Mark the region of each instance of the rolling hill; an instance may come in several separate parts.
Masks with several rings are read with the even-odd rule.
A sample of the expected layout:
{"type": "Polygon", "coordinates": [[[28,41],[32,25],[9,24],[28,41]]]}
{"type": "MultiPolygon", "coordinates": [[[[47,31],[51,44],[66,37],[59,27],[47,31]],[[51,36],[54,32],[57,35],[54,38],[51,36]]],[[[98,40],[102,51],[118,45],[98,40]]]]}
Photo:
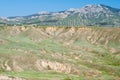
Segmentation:
{"type": "Polygon", "coordinates": [[[120,80],[120,32],[120,28],[104,28],[72,27],[22,27],[16,26],[18,27],[1,27],[0,30],[0,80],[120,80]]]}

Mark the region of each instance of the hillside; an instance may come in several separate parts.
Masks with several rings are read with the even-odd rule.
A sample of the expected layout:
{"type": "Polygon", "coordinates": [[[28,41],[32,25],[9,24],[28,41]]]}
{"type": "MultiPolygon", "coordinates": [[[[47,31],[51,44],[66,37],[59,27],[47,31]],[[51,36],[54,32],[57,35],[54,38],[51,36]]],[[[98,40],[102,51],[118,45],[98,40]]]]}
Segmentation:
{"type": "Polygon", "coordinates": [[[77,9],[72,8],[67,10],[56,12],[47,12],[45,11],[30,15],[26,16],[22,16],[10,17],[5,18],[1,17],[0,20],[0,25],[32,25],[39,26],[37,25],[46,26],[98,26],[115,27],[119,27],[120,25],[120,9],[113,8],[105,5],[99,4],[95,4],[97,5],[87,5],[81,8],[77,9]]]}
{"type": "Polygon", "coordinates": [[[97,80],[95,79],[102,80],[120,80],[120,28],[111,28],[89,27],[91,28],[85,27],[21,27],[17,26],[19,27],[0,27],[0,79],[4,80],[5,79],[10,80],[14,79],[15,80],[97,80]]]}

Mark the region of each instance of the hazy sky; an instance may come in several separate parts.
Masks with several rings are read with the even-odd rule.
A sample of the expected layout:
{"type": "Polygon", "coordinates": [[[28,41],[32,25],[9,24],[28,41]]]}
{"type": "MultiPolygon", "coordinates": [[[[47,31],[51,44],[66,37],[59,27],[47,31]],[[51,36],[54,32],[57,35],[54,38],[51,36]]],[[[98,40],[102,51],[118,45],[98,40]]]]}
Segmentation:
{"type": "Polygon", "coordinates": [[[52,12],[65,10],[71,8],[79,8],[85,6],[83,5],[92,4],[102,4],[110,6],[117,8],[120,8],[120,0],[0,0],[0,16],[6,17],[9,16],[22,16],[31,14],[36,13],[42,11],[50,11],[52,12]]]}

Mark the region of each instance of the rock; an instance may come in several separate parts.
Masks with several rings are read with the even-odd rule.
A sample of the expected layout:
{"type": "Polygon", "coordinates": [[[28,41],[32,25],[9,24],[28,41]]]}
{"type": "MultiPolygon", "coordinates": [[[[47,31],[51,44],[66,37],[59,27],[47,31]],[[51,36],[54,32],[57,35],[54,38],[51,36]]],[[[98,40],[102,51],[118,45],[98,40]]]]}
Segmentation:
{"type": "Polygon", "coordinates": [[[66,63],[60,63],[55,61],[41,60],[37,60],[36,62],[36,66],[39,70],[43,70],[41,69],[46,70],[53,70],[57,72],[69,73],[73,73],[71,71],[74,69],[74,72],[78,70],[72,67],[72,66],[66,63]]]}
{"type": "Polygon", "coordinates": [[[16,77],[12,77],[1,75],[0,76],[0,80],[24,80],[26,79],[16,77]]]}

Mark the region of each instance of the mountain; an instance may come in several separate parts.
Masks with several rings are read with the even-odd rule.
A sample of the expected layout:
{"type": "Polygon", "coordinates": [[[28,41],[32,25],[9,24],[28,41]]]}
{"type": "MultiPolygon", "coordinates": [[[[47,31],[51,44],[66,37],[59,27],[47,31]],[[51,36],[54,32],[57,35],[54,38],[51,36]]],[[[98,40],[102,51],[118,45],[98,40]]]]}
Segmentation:
{"type": "Polygon", "coordinates": [[[99,4],[95,4],[97,5],[87,5],[81,8],[77,9],[71,8],[67,10],[58,12],[47,12],[45,11],[34,14],[33,15],[25,16],[10,17],[3,19],[4,18],[0,18],[0,24],[19,25],[25,25],[23,24],[27,25],[31,24],[38,25],[57,26],[120,26],[120,9],[113,8],[105,5],[99,4]]]}

